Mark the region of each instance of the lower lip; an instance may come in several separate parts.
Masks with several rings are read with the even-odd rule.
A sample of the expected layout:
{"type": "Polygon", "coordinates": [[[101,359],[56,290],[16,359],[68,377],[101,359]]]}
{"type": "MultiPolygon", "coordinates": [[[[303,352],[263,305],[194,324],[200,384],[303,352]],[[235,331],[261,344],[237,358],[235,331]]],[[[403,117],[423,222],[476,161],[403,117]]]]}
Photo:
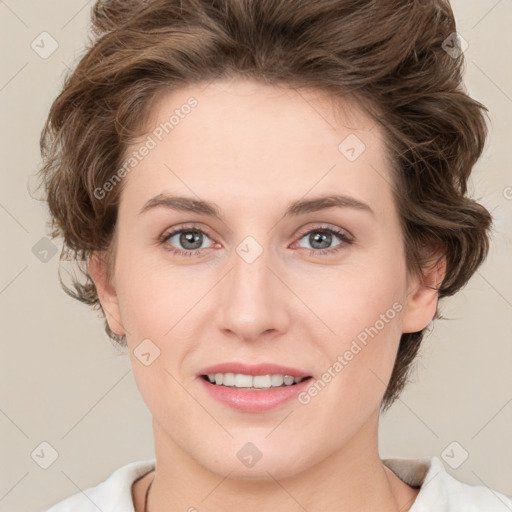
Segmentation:
{"type": "Polygon", "coordinates": [[[202,384],[210,395],[219,401],[239,411],[256,413],[263,412],[276,408],[292,400],[312,382],[312,378],[306,379],[294,385],[263,389],[250,390],[241,388],[231,387],[213,384],[201,377],[202,384]]]}

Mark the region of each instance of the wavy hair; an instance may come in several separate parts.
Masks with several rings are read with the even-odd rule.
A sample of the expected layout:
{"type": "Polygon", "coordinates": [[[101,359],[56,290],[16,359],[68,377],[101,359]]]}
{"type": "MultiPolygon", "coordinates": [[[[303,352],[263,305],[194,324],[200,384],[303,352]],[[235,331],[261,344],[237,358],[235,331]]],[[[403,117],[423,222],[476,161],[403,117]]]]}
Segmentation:
{"type": "MultiPolygon", "coordinates": [[[[487,210],[467,195],[467,179],[482,152],[487,134],[484,106],[467,95],[463,85],[464,56],[453,36],[457,29],[451,8],[447,0],[186,0],[97,0],[92,9],[91,35],[75,69],[67,75],[59,95],[52,105],[40,139],[43,162],[40,174],[50,212],[50,236],[64,238],[61,259],[78,260],[83,275],[69,288],[60,280],[67,294],[104,312],[86,265],[92,251],[106,251],[110,275],[115,255],[115,230],[121,185],[99,199],[93,192],[111,178],[122,163],[127,146],[142,132],[152,106],[162,93],[217,78],[243,77],[293,88],[316,89],[328,93],[333,99],[351,96],[382,127],[393,172],[392,188],[401,219],[408,270],[421,275],[433,260],[446,259],[446,274],[438,289],[439,297],[452,295],[464,286],[488,254],[491,217],[487,210]]],[[[394,368],[381,406],[385,411],[402,391],[426,329],[419,332],[402,334],[394,368]]],[[[114,343],[126,347],[126,340],[111,331],[105,319],[105,330],[114,343]]]]}

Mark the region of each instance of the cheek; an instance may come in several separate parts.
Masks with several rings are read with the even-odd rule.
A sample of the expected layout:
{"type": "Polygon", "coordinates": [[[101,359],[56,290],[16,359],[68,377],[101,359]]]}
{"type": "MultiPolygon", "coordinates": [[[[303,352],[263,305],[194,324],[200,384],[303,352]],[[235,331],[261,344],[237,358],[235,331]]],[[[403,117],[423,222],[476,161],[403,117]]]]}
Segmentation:
{"type": "Polygon", "coordinates": [[[364,343],[365,339],[369,334],[395,337],[400,330],[400,313],[403,308],[403,297],[406,284],[405,279],[405,269],[402,274],[395,269],[389,272],[384,266],[373,272],[369,266],[364,265],[346,268],[324,280],[323,285],[315,287],[315,293],[308,293],[308,305],[313,312],[318,312],[318,316],[330,330],[331,335],[324,338],[327,346],[333,349],[344,348],[349,341],[358,338],[364,343]]]}
{"type": "Polygon", "coordinates": [[[154,338],[158,340],[170,335],[174,328],[184,321],[186,322],[186,317],[205,294],[209,287],[207,283],[211,281],[207,273],[202,274],[199,269],[193,271],[194,278],[191,280],[191,272],[177,266],[156,264],[143,258],[138,258],[134,255],[130,260],[125,260],[125,264],[120,264],[116,275],[119,283],[118,293],[120,312],[124,326],[133,339],[154,338]]]}
{"type": "Polygon", "coordinates": [[[192,272],[182,267],[158,264],[132,255],[131,259],[118,266],[119,299],[120,313],[127,332],[127,341],[130,351],[135,380],[143,398],[150,410],[162,409],[162,413],[175,410],[175,403],[187,399],[177,381],[189,378],[192,371],[189,366],[193,360],[189,355],[197,350],[201,339],[202,319],[210,317],[204,308],[208,307],[209,301],[205,295],[214,285],[216,280],[211,271],[196,269],[192,272]],[[173,397],[174,403],[167,403],[167,397],[173,397]],[[134,272],[134,267],[141,270],[134,272]],[[166,403],[162,408],[159,404],[166,403]]]}
{"type": "Polygon", "coordinates": [[[197,333],[193,332],[199,310],[198,297],[204,295],[200,281],[194,281],[192,287],[187,280],[180,279],[178,272],[166,272],[148,268],[143,272],[125,278],[120,295],[120,308],[124,324],[127,330],[127,340],[135,381],[145,403],[159,421],[165,423],[172,420],[178,410],[184,407],[190,399],[179,383],[188,384],[183,378],[183,373],[187,373],[187,368],[183,366],[183,362],[188,360],[188,355],[197,349],[197,333]]]}
{"type": "Polygon", "coordinates": [[[348,407],[360,407],[364,403],[371,407],[379,404],[391,374],[401,335],[401,322],[405,281],[397,271],[387,272],[381,267],[380,272],[373,272],[366,267],[361,271],[346,272],[338,281],[331,282],[329,293],[317,295],[313,307],[324,314],[322,318],[331,330],[331,335],[320,338],[327,360],[321,380],[329,383],[336,397],[327,398],[330,393],[325,393],[324,398],[343,401],[348,407]]]}

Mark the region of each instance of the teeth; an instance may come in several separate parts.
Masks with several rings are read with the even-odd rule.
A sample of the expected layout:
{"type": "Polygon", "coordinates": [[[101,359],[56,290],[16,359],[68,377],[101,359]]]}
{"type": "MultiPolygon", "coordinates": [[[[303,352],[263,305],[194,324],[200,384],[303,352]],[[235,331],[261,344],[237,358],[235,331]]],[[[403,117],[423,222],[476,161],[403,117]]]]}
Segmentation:
{"type": "Polygon", "coordinates": [[[267,388],[271,387],[271,377],[270,375],[267,375],[263,376],[254,376],[252,379],[253,383],[253,387],[258,388],[267,388]]]}
{"type": "Polygon", "coordinates": [[[294,377],[286,375],[285,377],[284,375],[284,384],[286,385],[290,385],[294,384],[294,377]]]}
{"type": "Polygon", "coordinates": [[[239,388],[243,387],[245,388],[249,387],[253,387],[253,377],[249,375],[237,374],[236,373],[235,380],[235,387],[239,388]]]}
{"type": "Polygon", "coordinates": [[[275,387],[277,387],[283,385],[284,380],[284,376],[282,375],[272,375],[271,378],[271,385],[275,387]]]}
{"type": "Polygon", "coordinates": [[[208,380],[213,384],[239,388],[246,388],[267,389],[273,387],[289,386],[301,382],[304,378],[277,374],[260,375],[256,376],[242,374],[224,373],[218,373],[214,374],[208,374],[208,380]]]}

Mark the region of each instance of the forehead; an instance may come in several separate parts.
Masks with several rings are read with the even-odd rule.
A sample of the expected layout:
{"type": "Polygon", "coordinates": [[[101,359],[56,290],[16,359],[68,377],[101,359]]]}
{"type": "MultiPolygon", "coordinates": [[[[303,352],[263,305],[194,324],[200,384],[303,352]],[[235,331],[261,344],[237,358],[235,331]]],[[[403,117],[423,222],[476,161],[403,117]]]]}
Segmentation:
{"type": "Polygon", "coordinates": [[[240,79],[196,85],[166,93],[153,105],[146,134],[126,152],[125,161],[135,152],[141,152],[142,146],[149,146],[125,179],[123,197],[140,207],[151,196],[167,190],[207,198],[215,195],[215,201],[243,196],[247,203],[253,201],[261,204],[261,200],[287,202],[309,193],[341,192],[372,203],[386,198],[383,188],[389,185],[389,173],[384,156],[385,147],[380,128],[351,101],[335,100],[320,91],[301,91],[240,79]]]}

